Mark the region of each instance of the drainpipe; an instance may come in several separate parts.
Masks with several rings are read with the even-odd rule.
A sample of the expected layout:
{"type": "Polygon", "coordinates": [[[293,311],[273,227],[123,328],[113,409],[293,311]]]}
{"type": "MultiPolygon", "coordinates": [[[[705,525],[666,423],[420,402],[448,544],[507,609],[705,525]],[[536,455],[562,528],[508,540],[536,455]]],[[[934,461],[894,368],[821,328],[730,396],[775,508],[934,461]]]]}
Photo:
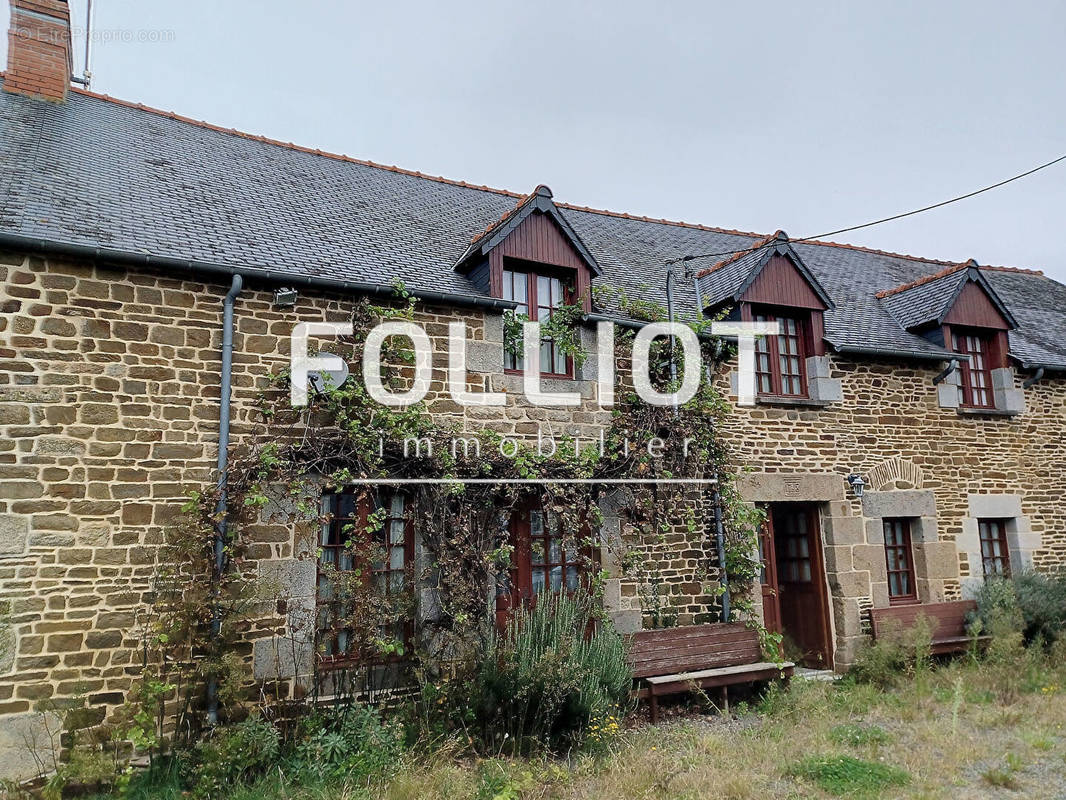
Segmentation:
{"type": "MultiPolygon", "coordinates": [[[[722,506],[719,480],[721,476],[716,472],[712,497],[713,505],[713,517],[715,529],[715,539],[720,578],[721,590],[722,622],[728,622],[731,614],[731,599],[727,569],[726,546],[723,520],[722,515],[722,506]]],[[[698,274],[692,277],[698,318],[702,319],[704,315],[703,303],[700,295],[698,274]]],[[[713,379],[709,363],[706,368],[708,382],[713,379]]]]}
{"type": "MultiPolygon", "coordinates": [[[[220,389],[220,414],[218,456],[217,464],[219,496],[216,512],[217,519],[214,543],[214,584],[215,602],[212,614],[211,631],[212,641],[217,640],[221,633],[221,611],[218,599],[222,577],[225,567],[225,548],[227,536],[226,506],[227,502],[227,478],[232,382],[233,320],[234,302],[244,286],[241,274],[233,274],[230,289],[223,302],[223,320],[220,389]]],[[[218,683],[216,675],[211,675],[207,685],[208,721],[212,726],[218,723],[218,683]]]]}
{"type": "Polygon", "coordinates": [[[731,614],[731,599],[727,569],[725,536],[722,516],[721,497],[719,485],[717,481],[720,475],[716,474],[713,492],[714,518],[717,553],[720,567],[720,582],[723,590],[721,598],[722,610],[722,622],[728,622],[731,614]]]}
{"type": "MultiPolygon", "coordinates": [[[[666,279],[666,287],[668,320],[671,326],[669,351],[670,355],[670,363],[671,383],[676,386],[677,373],[675,351],[675,337],[673,333],[673,325],[675,321],[674,314],[673,292],[674,264],[669,264],[666,279]]],[[[675,418],[679,416],[679,412],[677,402],[676,388],[675,387],[673,409],[675,418]]]]}
{"type": "Polygon", "coordinates": [[[1023,389],[1029,389],[1037,383],[1044,377],[1045,371],[1045,367],[1039,367],[1032,376],[1023,381],[1022,386],[1023,389]]]}

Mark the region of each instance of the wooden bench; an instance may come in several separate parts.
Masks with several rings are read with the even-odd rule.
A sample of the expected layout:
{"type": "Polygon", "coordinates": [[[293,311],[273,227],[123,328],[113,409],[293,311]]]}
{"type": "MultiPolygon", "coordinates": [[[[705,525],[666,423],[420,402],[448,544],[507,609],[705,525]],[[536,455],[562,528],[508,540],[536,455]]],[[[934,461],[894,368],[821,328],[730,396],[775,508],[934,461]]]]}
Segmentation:
{"type": "Polygon", "coordinates": [[[780,678],[787,680],[792,674],[794,666],[791,662],[779,663],[763,661],[758,632],[740,623],[717,623],[642,631],[632,635],[629,644],[629,662],[639,687],[635,693],[637,698],[648,698],[652,723],[658,721],[658,697],[690,691],[694,688],[722,687],[724,706],[728,708],[727,686],[780,678]]]}
{"type": "MultiPolygon", "coordinates": [[[[875,639],[884,639],[896,631],[901,631],[914,627],[920,617],[924,616],[932,627],[932,654],[943,654],[965,651],[973,640],[966,632],[966,616],[976,609],[976,603],[971,600],[936,603],[912,604],[870,609],[872,631],[875,639]]],[[[988,641],[989,636],[979,636],[978,642],[988,641]]]]}

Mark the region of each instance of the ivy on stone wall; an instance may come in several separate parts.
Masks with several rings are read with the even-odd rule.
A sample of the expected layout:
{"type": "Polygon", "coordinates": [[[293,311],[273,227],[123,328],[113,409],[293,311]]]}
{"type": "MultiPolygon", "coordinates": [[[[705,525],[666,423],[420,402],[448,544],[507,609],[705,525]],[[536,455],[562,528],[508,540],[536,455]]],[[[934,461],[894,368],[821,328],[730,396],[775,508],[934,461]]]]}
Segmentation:
{"type": "MultiPolygon", "coordinates": [[[[533,496],[560,519],[566,548],[580,553],[591,591],[602,592],[606,577],[600,557],[609,558],[627,580],[637,584],[645,620],[654,625],[677,624],[671,580],[663,572],[672,535],[703,536],[704,563],[685,582],[700,584],[700,593],[713,598],[723,590],[714,549],[712,514],[705,488],[656,482],[619,486],[608,479],[719,478],[727,546],[727,569],[735,616],[751,612],[751,583],[757,576],[756,537],[759,515],[741,502],[733,486],[730,456],[717,432],[728,405],[708,379],[722,350],[707,336],[701,340],[707,376],[692,400],[678,408],[649,406],[635,394],[620,366],[627,364],[634,331],[621,329],[616,336],[620,383],[603,447],[557,435],[558,447],[548,456],[526,442],[502,448],[502,435],[488,428],[471,434],[433,412],[431,404],[389,409],[371,400],[359,373],[334,390],[313,396],[307,409],[289,406],[288,373],[280,373],[259,398],[255,430],[231,456],[224,513],[219,514],[220,488],[211,485],[190,497],[184,524],[169,537],[170,556],[157,577],[151,619],[145,629],[141,722],[164,723],[155,713],[177,707],[178,729],[195,730],[203,681],[217,680],[226,705],[239,705],[244,697],[240,665],[248,660],[248,639],[279,632],[297,598],[273,597],[264,589],[252,554],[263,518],[281,519],[317,543],[317,531],[328,521],[319,502],[323,491],[351,488],[371,499],[366,480],[428,477],[455,481],[410,487],[407,513],[413,517],[424,555],[406,585],[431,588],[435,609],[422,617],[414,653],[389,632],[415,609],[415,596],[385,596],[359,573],[334,576],[347,610],[343,624],[354,633],[350,651],[381,659],[401,654],[419,670],[434,672],[475,656],[492,618],[493,593],[512,566],[513,552],[507,522],[510,513],[533,496]],[[219,586],[213,585],[211,565],[216,527],[226,520],[226,566],[219,586]],[[535,486],[467,483],[470,478],[515,478],[551,480],[535,486]],[[601,537],[601,527],[610,514],[619,520],[617,535],[601,537]],[[451,447],[458,435],[478,443],[472,452],[451,447]],[[221,614],[221,634],[211,636],[212,609],[221,614]],[[652,440],[661,443],[654,457],[647,446],[652,440]]],[[[399,286],[394,304],[379,305],[362,298],[352,305],[353,336],[338,340],[333,349],[342,356],[360,353],[369,329],[383,320],[415,320],[419,304],[399,286]]],[[[405,340],[390,337],[382,348],[382,384],[398,391],[410,382],[413,354],[405,340]]],[[[571,357],[580,358],[579,307],[559,312],[549,332],[571,357]]],[[[669,343],[661,338],[651,346],[652,382],[660,392],[672,390],[669,343]]],[[[355,530],[348,548],[368,562],[381,559],[355,530]]],[[[315,620],[304,617],[305,635],[314,636],[315,620]]],[[[384,518],[371,514],[367,527],[381,526],[384,518]]]]}

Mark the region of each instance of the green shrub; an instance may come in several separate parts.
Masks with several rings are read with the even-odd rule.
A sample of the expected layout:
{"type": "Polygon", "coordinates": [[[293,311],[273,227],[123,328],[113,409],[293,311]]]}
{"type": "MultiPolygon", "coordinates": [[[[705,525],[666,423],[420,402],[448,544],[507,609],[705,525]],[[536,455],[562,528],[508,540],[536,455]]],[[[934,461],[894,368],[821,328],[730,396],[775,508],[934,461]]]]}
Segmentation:
{"type": "Polygon", "coordinates": [[[867,644],[859,650],[849,674],[855,680],[885,688],[893,687],[902,676],[911,676],[925,672],[931,666],[931,643],[933,626],[926,617],[919,615],[913,626],[903,627],[898,624],[889,625],[877,640],[867,644]]]}
{"type": "Polygon", "coordinates": [[[281,742],[279,732],[272,724],[258,716],[253,716],[242,722],[217,730],[212,737],[199,745],[186,765],[186,770],[194,798],[219,798],[239,785],[256,779],[277,763],[281,742]]]}
{"type": "Polygon", "coordinates": [[[355,705],[312,716],[302,724],[300,738],[289,757],[287,772],[299,783],[327,783],[343,780],[365,785],[387,778],[399,765],[404,749],[404,729],[398,722],[384,722],[377,712],[366,706],[355,705]]]}
{"type": "Polygon", "coordinates": [[[502,634],[487,633],[480,658],[468,677],[443,686],[430,686],[423,693],[422,703],[432,731],[451,726],[466,730],[474,747],[484,753],[518,754],[541,750],[563,752],[585,745],[595,725],[594,745],[602,746],[606,735],[615,733],[628,707],[632,675],[626,659],[625,642],[610,624],[598,621],[593,599],[583,595],[571,597],[561,594],[542,598],[533,609],[518,611],[502,634]]]}
{"type": "Polygon", "coordinates": [[[1066,573],[1048,574],[1027,570],[1010,578],[989,579],[981,586],[976,595],[978,607],[975,617],[983,632],[996,636],[1017,630],[1023,634],[1026,643],[1038,643],[1049,646],[1059,639],[1066,628],[1066,573]]]}
{"type": "Polygon", "coordinates": [[[788,774],[810,780],[830,794],[852,798],[875,798],[888,788],[906,785],[910,779],[909,773],[896,767],[880,763],[866,761],[847,756],[809,757],[791,767],[788,774]]]}

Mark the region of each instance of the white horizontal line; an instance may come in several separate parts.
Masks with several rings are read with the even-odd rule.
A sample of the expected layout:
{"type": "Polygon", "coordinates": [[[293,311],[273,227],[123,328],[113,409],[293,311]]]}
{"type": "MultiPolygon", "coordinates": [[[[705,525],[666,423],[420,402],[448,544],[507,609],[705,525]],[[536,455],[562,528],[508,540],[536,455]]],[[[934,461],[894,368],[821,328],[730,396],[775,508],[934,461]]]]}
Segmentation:
{"type": "Polygon", "coordinates": [[[644,485],[717,484],[717,478],[605,478],[601,479],[585,478],[368,478],[350,482],[354,485],[364,484],[373,485],[416,485],[420,484],[431,485],[471,484],[490,485],[531,485],[554,484],[614,484],[644,485]]]}

